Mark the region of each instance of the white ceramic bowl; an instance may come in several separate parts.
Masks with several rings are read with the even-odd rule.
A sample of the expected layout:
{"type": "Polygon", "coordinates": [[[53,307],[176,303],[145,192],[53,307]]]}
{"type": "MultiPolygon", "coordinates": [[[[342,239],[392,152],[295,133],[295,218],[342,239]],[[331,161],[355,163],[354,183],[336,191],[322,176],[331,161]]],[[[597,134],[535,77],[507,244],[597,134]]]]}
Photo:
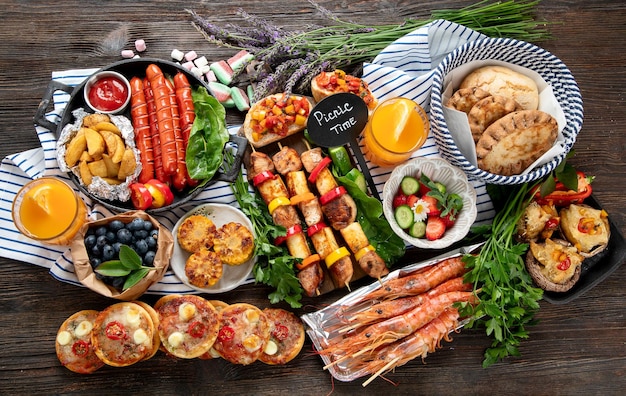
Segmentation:
{"type": "Polygon", "coordinates": [[[434,72],[431,99],[431,124],[436,143],[443,158],[464,171],[471,180],[479,180],[493,184],[520,184],[540,179],[555,169],[571,149],[582,126],[583,118],[582,98],[574,77],[562,61],[547,51],[530,43],[511,39],[489,38],[470,42],[456,49],[445,57],[434,72]],[[536,167],[526,174],[511,176],[502,176],[483,171],[468,161],[459,149],[449,130],[444,117],[442,99],[445,76],[459,66],[477,60],[493,60],[506,62],[533,70],[537,73],[552,87],[555,96],[565,115],[566,123],[563,133],[564,139],[564,151],[543,165],[536,167]]]}
{"type": "Polygon", "coordinates": [[[172,257],[170,263],[170,267],[181,281],[186,285],[198,291],[210,294],[215,294],[229,291],[243,284],[250,276],[254,265],[256,261],[256,256],[254,256],[246,262],[240,265],[233,266],[224,264],[222,277],[215,285],[205,288],[198,287],[190,283],[185,272],[185,265],[190,253],[182,249],[178,243],[177,239],[178,229],[184,220],[190,216],[196,214],[201,214],[207,216],[215,225],[218,228],[227,223],[232,222],[236,222],[241,224],[248,228],[254,234],[254,229],[252,224],[245,214],[238,209],[226,204],[210,203],[197,206],[181,217],[174,227],[172,232],[174,239],[174,247],[172,257]]]}
{"type": "Polygon", "coordinates": [[[131,89],[129,81],[125,76],[115,71],[109,70],[98,72],[89,77],[85,85],[83,94],[85,103],[94,111],[105,114],[119,114],[125,110],[130,102],[131,96],[131,89]],[[102,79],[108,77],[118,79],[126,88],[126,92],[127,94],[123,103],[117,108],[109,110],[100,109],[89,101],[89,93],[94,85],[95,84],[102,79]]]}
{"type": "Polygon", "coordinates": [[[395,168],[384,186],[383,193],[383,211],[394,232],[409,244],[422,249],[442,249],[448,247],[466,236],[475,220],[477,215],[476,201],[477,197],[474,188],[469,182],[465,173],[458,168],[453,166],[444,159],[417,157],[395,168]],[[417,178],[423,173],[434,181],[441,182],[446,186],[449,193],[457,193],[463,198],[463,206],[453,227],[447,230],[442,238],[434,241],[412,237],[397,225],[394,217],[393,198],[398,190],[403,177],[409,175],[417,178]]]}

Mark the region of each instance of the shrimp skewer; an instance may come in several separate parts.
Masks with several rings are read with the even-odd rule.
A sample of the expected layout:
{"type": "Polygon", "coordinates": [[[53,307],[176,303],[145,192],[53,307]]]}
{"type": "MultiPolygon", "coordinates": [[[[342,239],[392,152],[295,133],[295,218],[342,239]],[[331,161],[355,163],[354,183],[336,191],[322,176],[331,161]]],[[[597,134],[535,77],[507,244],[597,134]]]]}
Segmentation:
{"type": "Polygon", "coordinates": [[[450,308],[454,302],[475,302],[476,296],[471,292],[456,291],[447,293],[428,299],[418,306],[405,313],[371,325],[354,336],[347,337],[319,351],[320,354],[336,356],[344,355],[328,365],[324,369],[328,368],[346,359],[356,357],[384,345],[391,343],[409,335],[439,316],[445,309],[450,308]]]}
{"type": "Polygon", "coordinates": [[[449,334],[457,328],[459,324],[459,311],[455,308],[450,308],[445,310],[440,315],[411,335],[399,341],[379,349],[375,351],[375,355],[370,359],[357,361],[355,365],[349,368],[355,371],[365,372],[373,375],[361,385],[365,387],[376,378],[402,365],[419,356],[423,359],[430,353],[441,347],[441,340],[451,341],[449,334]]]}
{"type": "Polygon", "coordinates": [[[415,295],[428,291],[437,285],[450,279],[461,276],[467,271],[461,257],[454,257],[443,261],[435,265],[427,271],[409,275],[404,277],[393,279],[384,282],[382,287],[373,291],[365,296],[364,299],[373,299],[388,300],[406,296],[415,295]]]}
{"type": "Polygon", "coordinates": [[[462,277],[456,277],[441,284],[429,291],[418,295],[405,297],[393,300],[383,301],[355,314],[348,318],[348,322],[353,324],[339,330],[339,333],[345,333],[379,320],[386,319],[403,314],[413,308],[424,303],[428,299],[441,295],[441,294],[456,291],[472,291],[472,285],[464,282],[462,277]]]}

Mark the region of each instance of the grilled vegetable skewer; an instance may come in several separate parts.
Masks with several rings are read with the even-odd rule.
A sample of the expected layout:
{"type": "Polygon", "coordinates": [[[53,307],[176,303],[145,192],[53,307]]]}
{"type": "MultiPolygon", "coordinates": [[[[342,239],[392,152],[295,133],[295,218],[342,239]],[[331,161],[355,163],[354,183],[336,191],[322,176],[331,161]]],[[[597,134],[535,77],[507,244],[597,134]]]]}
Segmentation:
{"type": "Polygon", "coordinates": [[[275,168],[271,158],[263,153],[254,151],[250,157],[250,165],[248,171],[248,178],[258,190],[261,197],[268,206],[269,211],[275,224],[287,228],[287,233],[284,239],[290,254],[294,257],[304,259],[297,276],[304,291],[309,297],[319,294],[319,288],[322,283],[324,275],[319,263],[314,260],[315,256],[311,254],[306,238],[302,230],[300,219],[295,208],[290,204],[288,191],[282,179],[274,174],[275,168]]]}
{"type": "Polygon", "coordinates": [[[354,201],[344,188],[337,183],[329,169],[330,158],[323,156],[320,148],[313,148],[302,153],[301,158],[303,165],[310,174],[308,180],[315,184],[320,195],[320,201],[322,210],[332,227],[340,232],[353,253],[361,269],[370,276],[379,279],[390,272],[384,261],[376,252],[375,248],[371,245],[360,224],[356,220],[357,209],[354,201]]]}
{"type": "Polygon", "coordinates": [[[340,247],[331,228],[324,223],[322,210],[317,197],[310,191],[305,173],[302,169],[302,165],[299,154],[293,149],[285,146],[272,157],[277,172],[285,177],[289,194],[293,203],[297,205],[304,218],[308,228],[307,233],[317,253],[325,262],[337,287],[348,287],[353,275],[353,266],[349,251],[344,247],[340,247]]]}

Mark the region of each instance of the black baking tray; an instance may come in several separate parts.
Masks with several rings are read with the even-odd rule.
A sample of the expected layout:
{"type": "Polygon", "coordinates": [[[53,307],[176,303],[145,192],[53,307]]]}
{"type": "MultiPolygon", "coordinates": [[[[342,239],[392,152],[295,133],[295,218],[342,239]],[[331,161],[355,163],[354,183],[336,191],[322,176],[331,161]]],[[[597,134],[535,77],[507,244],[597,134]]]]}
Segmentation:
{"type": "MultiPolygon", "coordinates": [[[[604,280],[618,268],[626,260],[626,247],[624,238],[617,227],[611,219],[611,215],[609,212],[609,221],[611,234],[607,248],[600,253],[583,261],[581,269],[581,275],[579,280],[574,287],[566,292],[544,292],[543,299],[553,304],[565,304],[570,302],[583,294],[604,280]]],[[[592,194],[584,203],[597,209],[602,209],[600,204],[592,194]]]]}

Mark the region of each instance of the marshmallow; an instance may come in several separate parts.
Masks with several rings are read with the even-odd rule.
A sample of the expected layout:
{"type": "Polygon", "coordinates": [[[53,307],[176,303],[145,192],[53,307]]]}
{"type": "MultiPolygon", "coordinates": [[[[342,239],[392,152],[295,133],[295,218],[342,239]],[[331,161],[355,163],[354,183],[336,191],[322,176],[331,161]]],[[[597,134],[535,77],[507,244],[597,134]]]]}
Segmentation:
{"type": "Polygon", "coordinates": [[[140,39],[135,41],[135,47],[138,52],[142,52],[146,50],[146,44],[144,40],[142,39],[140,39]]]}
{"type": "Polygon", "coordinates": [[[233,71],[229,64],[226,61],[222,60],[221,61],[215,62],[210,65],[210,69],[214,72],[218,80],[223,84],[228,85],[232,83],[233,71]]]}
{"type": "MultiPolygon", "coordinates": [[[[231,91],[229,87],[219,82],[208,82],[208,86],[209,91],[220,103],[225,104],[230,98],[232,102],[231,95],[231,91]]],[[[232,104],[234,105],[234,101],[232,104]]]]}
{"type": "Polygon", "coordinates": [[[182,61],[184,57],[184,53],[181,51],[177,49],[173,49],[171,53],[171,58],[177,60],[178,62],[182,61]]]}
{"type": "Polygon", "coordinates": [[[238,87],[231,87],[231,97],[233,100],[235,105],[239,111],[246,111],[250,109],[250,105],[248,97],[245,91],[238,87]]]}
{"type": "Polygon", "coordinates": [[[188,51],[184,56],[185,60],[190,61],[191,61],[195,60],[198,56],[196,52],[194,51],[188,51]]]}
{"type": "Polygon", "coordinates": [[[135,54],[134,53],[132,50],[122,50],[121,52],[121,56],[124,58],[129,58],[127,59],[133,58],[135,54]]]}

